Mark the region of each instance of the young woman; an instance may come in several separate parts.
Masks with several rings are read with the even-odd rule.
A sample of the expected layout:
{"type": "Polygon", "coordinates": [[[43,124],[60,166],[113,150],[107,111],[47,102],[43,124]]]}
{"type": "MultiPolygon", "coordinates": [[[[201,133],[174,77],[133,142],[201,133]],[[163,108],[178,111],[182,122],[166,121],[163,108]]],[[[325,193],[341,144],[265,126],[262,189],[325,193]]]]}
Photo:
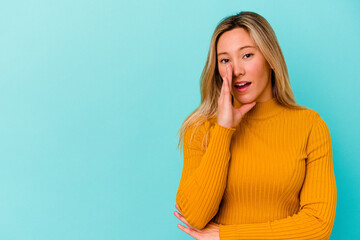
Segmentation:
{"type": "Polygon", "coordinates": [[[261,16],[252,12],[240,12],[221,21],[214,31],[207,60],[201,76],[201,104],[184,122],[179,131],[179,144],[183,148],[184,165],[176,197],[175,214],[186,226],[178,224],[180,229],[197,239],[329,239],[335,218],[337,194],[332,158],[332,147],[330,135],[327,125],[316,111],[297,104],[290,86],[286,63],[274,32],[268,22],[261,16]]]}

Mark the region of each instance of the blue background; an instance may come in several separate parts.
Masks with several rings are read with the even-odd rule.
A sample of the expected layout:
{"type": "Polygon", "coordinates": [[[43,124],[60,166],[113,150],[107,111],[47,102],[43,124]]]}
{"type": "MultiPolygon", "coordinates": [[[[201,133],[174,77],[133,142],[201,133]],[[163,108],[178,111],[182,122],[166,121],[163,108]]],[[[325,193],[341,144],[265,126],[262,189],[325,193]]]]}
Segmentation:
{"type": "Polygon", "coordinates": [[[179,156],[176,134],[183,121],[200,103],[199,77],[205,62],[212,32],[222,18],[243,11],[254,11],[265,17],[274,29],[287,62],[291,83],[297,102],[318,111],[327,124],[332,138],[335,173],[338,191],[337,213],[331,239],[354,239],[359,237],[360,192],[359,165],[359,130],[360,114],[358,101],[360,85],[360,48],[360,1],[332,1],[269,1],[265,0],[239,1],[166,1],[66,0],[0,1],[0,239],[88,239],[192,239],[175,226],[180,222],[173,214],[176,194],[182,168],[182,160],[179,156]]]}

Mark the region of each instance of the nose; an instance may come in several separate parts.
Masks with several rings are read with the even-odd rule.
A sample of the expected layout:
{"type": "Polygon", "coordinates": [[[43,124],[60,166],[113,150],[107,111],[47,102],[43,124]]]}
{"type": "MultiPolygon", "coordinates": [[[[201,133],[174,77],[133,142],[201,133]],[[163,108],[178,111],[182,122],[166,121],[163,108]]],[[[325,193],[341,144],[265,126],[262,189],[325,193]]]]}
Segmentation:
{"type": "Polygon", "coordinates": [[[233,67],[233,76],[237,78],[238,77],[241,75],[244,75],[245,71],[244,67],[243,66],[240,61],[234,61],[233,64],[232,69],[233,67]]]}

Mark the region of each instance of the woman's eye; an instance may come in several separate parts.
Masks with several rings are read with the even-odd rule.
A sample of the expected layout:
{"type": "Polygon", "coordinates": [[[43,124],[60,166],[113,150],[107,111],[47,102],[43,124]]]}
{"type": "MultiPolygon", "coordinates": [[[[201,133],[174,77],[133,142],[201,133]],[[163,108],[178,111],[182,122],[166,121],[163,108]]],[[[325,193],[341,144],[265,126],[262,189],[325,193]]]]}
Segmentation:
{"type": "Polygon", "coordinates": [[[244,57],[248,58],[252,56],[253,55],[255,54],[249,53],[249,54],[245,54],[244,57]]]}
{"type": "Polygon", "coordinates": [[[229,59],[222,59],[222,60],[220,60],[221,63],[227,63],[229,61],[229,59]],[[225,60],[226,60],[226,61],[225,60]],[[225,62],[224,62],[225,61],[225,62]]]}

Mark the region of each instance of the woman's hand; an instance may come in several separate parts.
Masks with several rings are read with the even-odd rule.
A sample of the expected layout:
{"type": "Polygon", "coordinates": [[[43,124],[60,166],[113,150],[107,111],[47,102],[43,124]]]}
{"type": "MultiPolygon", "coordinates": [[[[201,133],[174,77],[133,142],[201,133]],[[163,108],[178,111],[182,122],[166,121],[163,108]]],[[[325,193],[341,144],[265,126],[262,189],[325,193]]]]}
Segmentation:
{"type": "MultiPolygon", "coordinates": [[[[211,222],[206,225],[204,229],[200,230],[191,226],[187,221],[181,214],[176,211],[174,213],[176,217],[186,225],[188,226],[188,228],[183,226],[179,224],[177,226],[183,231],[198,240],[219,240],[219,225],[215,223],[211,222]]],[[[177,204],[175,206],[178,211],[180,212],[180,211],[177,204]]]]}
{"type": "Polygon", "coordinates": [[[226,64],[226,76],[221,78],[223,78],[223,82],[220,95],[218,100],[218,104],[217,123],[222,126],[232,128],[238,125],[242,118],[256,103],[255,101],[251,103],[247,104],[243,104],[240,108],[234,108],[231,101],[232,99],[231,95],[232,83],[232,73],[231,64],[226,64]]]}

